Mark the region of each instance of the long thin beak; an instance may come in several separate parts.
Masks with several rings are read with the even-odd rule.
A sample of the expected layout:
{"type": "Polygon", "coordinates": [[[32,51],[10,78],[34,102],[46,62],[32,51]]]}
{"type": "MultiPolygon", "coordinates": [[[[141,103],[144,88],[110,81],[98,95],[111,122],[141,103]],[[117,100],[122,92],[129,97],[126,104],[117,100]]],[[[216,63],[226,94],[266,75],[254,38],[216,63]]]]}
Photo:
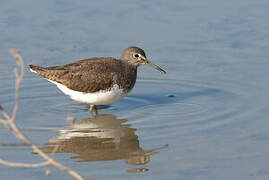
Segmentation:
{"type": "Polygon", "coordinates": [[[152,67],[161,72],[164,74],[166,74],[166,72],[158,66],[152,63],[146,59],[144,59],[145,64],[152,66],[152,67]]]}

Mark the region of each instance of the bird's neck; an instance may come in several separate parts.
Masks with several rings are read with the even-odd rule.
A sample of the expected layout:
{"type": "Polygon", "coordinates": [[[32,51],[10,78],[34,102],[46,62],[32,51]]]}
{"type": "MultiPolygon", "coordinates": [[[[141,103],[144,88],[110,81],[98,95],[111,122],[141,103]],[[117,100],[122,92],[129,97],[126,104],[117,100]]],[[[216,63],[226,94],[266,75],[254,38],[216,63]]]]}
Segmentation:
{"type": "Polygon", "coordinates": [[[137,73],[137,66],[136,66],[132,64],[126,63],[125,66],[126,64],[126,68],[124,68],[124,78],[125,84],[124,82],[125,88],[123,89],[126,89],[128,93],[132,88],[133,88],[136,81],[137,73]]]}

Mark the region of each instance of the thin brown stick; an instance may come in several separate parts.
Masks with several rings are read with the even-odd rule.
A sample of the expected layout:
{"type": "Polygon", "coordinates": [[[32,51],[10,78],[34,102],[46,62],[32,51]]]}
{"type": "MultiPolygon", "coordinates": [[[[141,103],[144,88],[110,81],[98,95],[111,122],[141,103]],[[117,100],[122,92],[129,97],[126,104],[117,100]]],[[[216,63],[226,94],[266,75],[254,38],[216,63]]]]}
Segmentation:
{"type": "Polygon", "coordinates": [[[19,102],[19,87],[24,75],[24,63],[23,59],[17,50],[12,49],[11,52],[14,56],[16,60],[16,62],[20,69],[19,73],[16,67],[14,70],[14,73],[16,78],[15,85],[15,102],[11,117],[0,105],[0,111],[5,118],[5,121],[4,119],[0,119],[0,123],[4,125],[9,127],[16,137],[22,140],[30,146],[33,150],[35,152],[47,161],[43,161],[45,162],[35,164],[19,163],[11,162],[0,159],[0,164],[3,164],[8,166],[23,167],[40,167],[48,165],[51,165],[59,169],[64,171],[73,176],[77,179],[79,180],[83,180],[85,179],[81,176],[75,171],[63,165],[47,155],[39,148],[34,144],[20,131],[15,122],[15,118],[17,113],[19,102]]]}
{"type": "Polygon", "coordinates": [[[45,161],[41,163],[35,163],[37,164],[28,163],[30,164],[26,163],[20,163],[7,161],[0,158],[0,164],[3,164],[8,166],[17,167],[29,167],[36,168],[40,167],[47,166],[50,164],[48,161],[45,161]]]}
{"type": "Polygon", "coordinates": [[[14,121],[16,116],[17,111],[19,102],[19,87],[21,82],[24,75],[24,62],[21,56],[18,51],[19,50],[11,49],[11,53],[12,53],[16,60],[17,65],[20,67],[20,75],[18,72],[17,68],[14,69],[14,73],[16,78],[15,85],[15,106],[14,104],[12,115],[10,119],[8,120],[13,121],[14,121]]]}
{"type": "Polygon", "coordinates": [[[6,109],[2,109],[4,108],[0,105],[0,112],[3,114],[4,118],[9,119],[10,119],[10,118],[9,114],[4,110],[6,109]]]}

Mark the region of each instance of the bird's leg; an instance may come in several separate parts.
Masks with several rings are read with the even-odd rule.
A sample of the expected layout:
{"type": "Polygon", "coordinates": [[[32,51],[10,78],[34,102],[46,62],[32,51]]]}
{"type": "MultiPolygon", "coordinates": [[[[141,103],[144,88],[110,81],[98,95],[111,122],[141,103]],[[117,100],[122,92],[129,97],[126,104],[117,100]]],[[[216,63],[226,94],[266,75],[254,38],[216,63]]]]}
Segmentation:
{"type": "Polygon", "coordinates": [[[95,115],[98,115],[98,110],[96,105],[92,105],[91,103],[89,111],[91,113],[89,114],[93,116],[93,108],[95,112],[95,115]]]}
{"type": "Polygon", "coordinates": [[[98,109],[96,105],[93,107],[95,111],[95,115],[98,115],[98,109]]]}
{"type": "Polygon", "coordinates": [[[90,104],[89,112],[92,117],[93,115],[93,109],[95,105],[90,104]]]}

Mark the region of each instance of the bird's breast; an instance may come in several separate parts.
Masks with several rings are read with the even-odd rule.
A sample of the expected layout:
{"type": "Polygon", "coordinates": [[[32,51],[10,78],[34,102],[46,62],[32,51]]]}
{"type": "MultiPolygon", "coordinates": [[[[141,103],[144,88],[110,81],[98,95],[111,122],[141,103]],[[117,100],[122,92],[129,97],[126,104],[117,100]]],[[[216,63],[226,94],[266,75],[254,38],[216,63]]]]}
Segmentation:
{"type": "Polygon", "coordinates": [[[69,96],[70,96],[70,98],[76,101],[89,104],[99,105],[103,105],[112,104],[117,101],[118,101],[127,95],[128,93],[123,90],[118,84],[115,84],[110,88],[106,90],[101,90],[96,92],[88,93],[81,92],[70,89],[64,85],[56,82],[50,81],[55,84],[56,84],[59,89],[64,93],[69,96]]]}

